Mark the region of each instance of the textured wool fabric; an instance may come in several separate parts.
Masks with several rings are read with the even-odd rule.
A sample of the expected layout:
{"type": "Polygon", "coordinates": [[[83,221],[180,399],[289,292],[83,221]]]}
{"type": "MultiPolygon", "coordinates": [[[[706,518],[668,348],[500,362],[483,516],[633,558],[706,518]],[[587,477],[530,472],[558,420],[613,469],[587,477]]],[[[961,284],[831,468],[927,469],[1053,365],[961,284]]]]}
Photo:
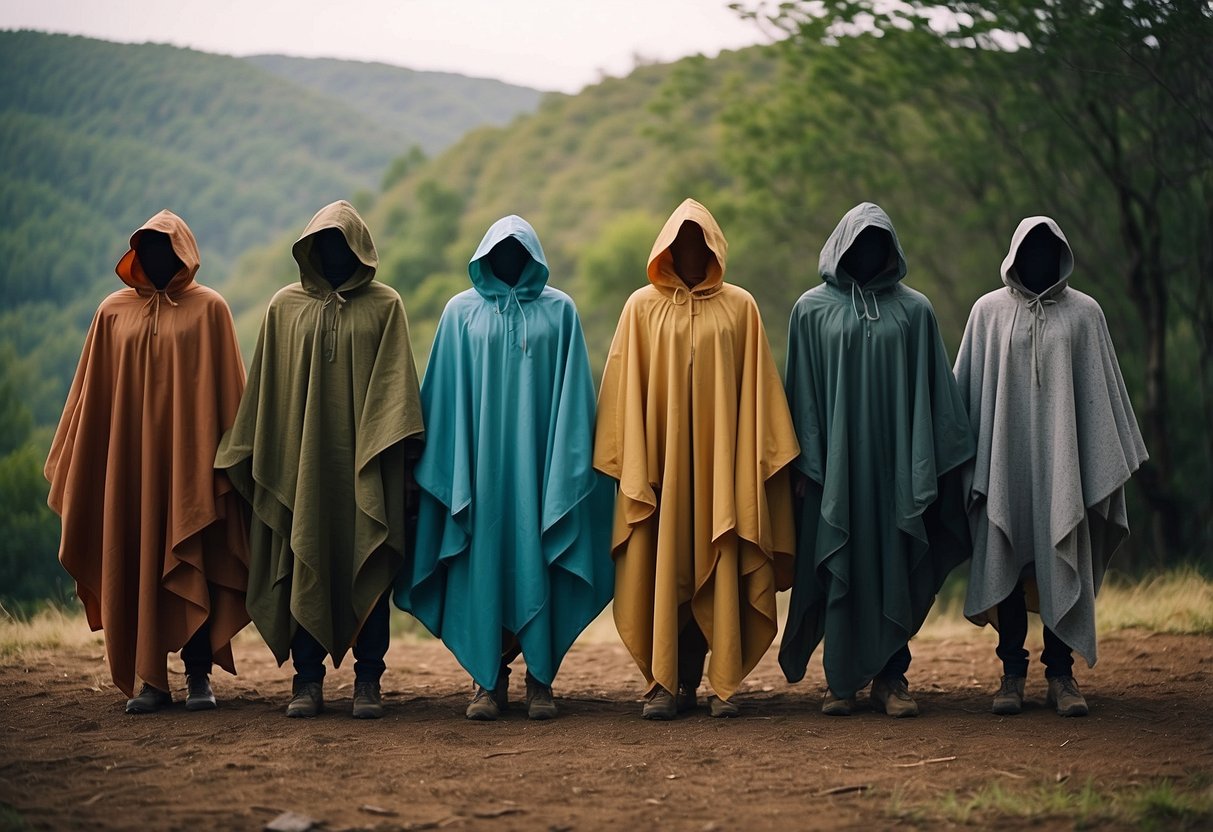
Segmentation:
{"type": "Polygon", "coordinates": [[[609,554],[614,484],[591,468],[595,393],[577,308],[567,294],[549,286],[546,260],[535,230],[521,217],[508,216],[491,225],[468,265],[473,287],[451,298],[441,318],[420,393],[428,431],[426,447],[415,471],[421,495],[414,566],[403,578],[394,598],[448,646],[478,684],[493,689],[501,666],[503,630],[517,635],[530,674],[550,686],[571,643],[611,600],[614,568],[609,554]],[[514,287],[495,276],[488,254],[509,237],[521,242],[529,257],[514,287]]]}
{"type": "Polygon", "coordinates": [[[260,332],[246,390],[233,428],[223,437],[214,465],[225,470],[252,510],[248,608],[255,624],[280,664],[286,660],[296,626],[303,626],[328,651],[337,667],[376,601],[392,582],[405,560],[405,518],[406,438],[421,439],[423,424],[406,314],[397,291],[373,279],[379,258],[367,227],[350,203],[338,200],[315,214],[292,250],[300,269],[300,283],[280,289],[271,301],[260,332]],[[314,235],[329,228],[339,229],[360,264],[336,291],[320,272],[314,235]]]}
{"type": "Polygon", "coordinates": [[[959,467],[974,454],[974,443],[931,305],[924,295],[902,284],[907,264],[889,216],[875,204],[861,203],[844,215],[822,250],[818,268],[824,282],[806,292],[795,305],[790,320],[786,388],[800,446],[795,466],[807,479],[805,496],[798,506],[798,543],[795,582],[779,659],[789,681],[800,681],[811,653],[825,637],[823,664],[830,691],[846,699],[867,684],[920,628],[946,575],[970,554],[959,467]],[[861,287],[839,264],[864,229],[873,226],[887,232],[893,242],[887,267],[861,287]]]}
{"type": "Polygon", "coordinates": [[[1030,608],[1039,610],[1043,623],[1094,666],[1096,659],[1095,599],[1109,559],[1129,532],[1123,485],[1148,457],[1123,381],[1103,312],[1095,299],[1067,285],[1075,263],[1065,235],[1051,218],[1039,216],[1021,220],[1000,271],[1005,286],[980,298],[972,309],[954,370],[977,438],[977,456],[967,471],[968,511],[975,546],[964,612],[975,624],[996,623],[997,606],[1026,574],[1030,608]],[[1060,281],[1039,295],[1025,288],[1015,270],[1015,255],[1028,233],[1042,224],[1062,242],[1060,281]]]}
{"type": "Polygon", "coordinates": [[[183,220],[167,210],[156,214],[135,232],[115,272],[129,286],[106,297],[94,317],[45,468],[50,487],[49,505],[62,519],[61,563],[74,578],[92,630],[103,629],[113,683],[131,697],[136,677],[167,692],[166,654],[180,650],[209,617],[213,659],[227,671],[235,672],[229,641],[248,621],[244,601],[248,555],[241,504],[226,477],[214,471],[211,464],[223,431],[233,423],[245,380],[230,311],[218,293],[194,282],[200,264],[196,240],[183,220]],[[146,231],[164,232],[184,267],[158,292],[144,273],[134,249],[146,231]]]}
{"type": "Polygon", "coordinates": [[[618,630],[650,686],[678,689],[678,633],[693,615],[712,652],[707,675],[716,695],[728,699],[761,657],[776,634],[775,589],[789,586],[795,542],[787,464],[798,454],[792,424],[757,306],[749,292],[723,281],[728,244],[715,220],[703,205],[688,199],[671,215],[654,244],[648,263],[649,284],[633,293],[624,307],[607,361],[599,400],[594,466],[620,482],[612,544],[616,568],[614,615],[618,630]],[[697,223],[713,256],[705,279],[690,290],[674,270],[670,247],[684,222],[697,223]]]}

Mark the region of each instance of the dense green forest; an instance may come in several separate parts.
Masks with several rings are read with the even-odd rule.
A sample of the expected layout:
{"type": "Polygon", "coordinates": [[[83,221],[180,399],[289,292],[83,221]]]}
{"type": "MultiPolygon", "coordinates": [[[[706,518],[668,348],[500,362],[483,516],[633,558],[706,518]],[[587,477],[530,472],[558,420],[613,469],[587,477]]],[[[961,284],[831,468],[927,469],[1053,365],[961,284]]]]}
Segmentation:
{"type": "Polygon", "coordinates": [[[171,207],[188,221],[200,241],[203,265],[198,279],[212,285],[225,282],[243,253],[304,222],[309,211],[339,197],[368,199],[391,170],[398,175],[422,158],[417,143],[438,150],[480,124],[502,123],[536,105],[539,92],[498,82],[351,62],[232,58],[162,45],[126,45],[85,38],[23,31],[0,33],[0,292],[0,506],[0,598],[45,597],[57,583],[57,522],[46,507],[41,467],[92,312],[102,297],[121,286],[112,270],[134,228],[161,208],[171,207]],[[371,112],[370,99],[341,91],[365,72],[368,94],[400,82],[393,95],[381,95],[379,112],[371,112]],[[445,96],[469,103],[444,109],[433,103],[445,96]]]}
{"type": "MultiPolygon", "coordinates": [[[[777,359],[783,361],[788,311],[799,294],[817,284],[817,252],[842,213],[863,199],[881,203],[896,223],[910,263],[907,282],[933,299],[950,352],[956,350],[972,301],[1001,285],[998,268],[1018,219],[1041,212],[1056,217],[1069,236],[1078,262],[1071,284],[1103,304],[1152,458],[1130,492],[1134,533],[1119,560],[1120,568],[1137,572],[1184,560],[1207,564],[1213,523],[1213,290],[1206,276],[1213,270],[1213,54],[1203,47],[1213,36],[1213,17],[1202,3],[1142,4],[1135,17],[1112,14],[1098,4],[1026,2],[954,3],[956,25],[947,33],[928,26],[924,3],[887,13],[877,2],[765,3],[747,10],[757,23],[783,33],[776,45],[637,68],[625,78],[609,78],[574,96],[547,94],[534,112],[503,126],[474,128],[452,147],[428,159],[416,150],[387,165],[380,193],[358,196],[382,255],[380,277],[400,290],[409,309],[415,352],[423,363],[445,300],[468,286],[466,262],[489,223],[508,212],[522,214],[536,226],[552,267],[552,283],[573,295],[581,311],[595,368],[600,369],[622,302],[645,281],[643,262],[667,214],[688,194],[709,205],[730,240],[728,279],[749,288],[759,301],[777,359]],[[1007,49],[1008,32],[1019,32],[1018,49],[1007,49]]],[[[245,350],[250,349],[265,304],[275,289],[298,278],[288,247],[307,216],[294,214],[274,240],[242,257],[217,283],[233,305],[245,350]]],[[[15,349],[1,354],[0,419],[37,438],[46,414],[6,402],[11,391],[39,390],[52,405],[59,388],[24,361],[34,337],[22,338],[28,322],[7,321],[15,349]]],[[[0,489],[7,500],[35,486],[26,471],[0,467],[0,489]]],[[[31,521],[23,550],[0,548],[0,582],[9,564],[43,546],[31,521]]],[[[70,208],[82,222],[97,211],[91,197],[80,196],[70,208]]],[[[24,199],[54,202],[57,191],[46,183],[24,199]]],[[[60,363],[74,360],[75,345],[46,351],[60,363]]],[[[49,303],[38,315],[63,314],[61,305],[49,303]]]]}

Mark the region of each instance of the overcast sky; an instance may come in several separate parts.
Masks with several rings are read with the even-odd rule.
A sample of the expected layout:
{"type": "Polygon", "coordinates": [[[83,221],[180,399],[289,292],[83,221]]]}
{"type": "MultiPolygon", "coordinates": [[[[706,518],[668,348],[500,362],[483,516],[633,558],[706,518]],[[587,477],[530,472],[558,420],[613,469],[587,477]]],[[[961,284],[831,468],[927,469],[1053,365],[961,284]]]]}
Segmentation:
{"type": "Polygon", "coordinates": [[[696,53],[710,54],[766,40],[763,33],[728,9],[725,0],[349,0],[81,0],[0,0],[0,29],[30,28],[132,42],[164,42],[214,52],[239,55],[271,53],[381,61],[411,68],[441,70],[500,79],[529,86],[573,92],[607,74],[623,75],[633,67],[633,55],[665,61],[696,53]]]}

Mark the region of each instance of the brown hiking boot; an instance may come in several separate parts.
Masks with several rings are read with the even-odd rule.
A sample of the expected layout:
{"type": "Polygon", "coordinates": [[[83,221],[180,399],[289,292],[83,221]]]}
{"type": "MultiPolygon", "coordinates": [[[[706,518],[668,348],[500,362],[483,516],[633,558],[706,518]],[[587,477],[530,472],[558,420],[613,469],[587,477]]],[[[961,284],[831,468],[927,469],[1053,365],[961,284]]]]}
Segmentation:
{"type": "Polygon", "coordinates": [[[1001,677],[1000,688],[993,698],[992,713],[999,715],[1013,715],[1021,713],[1024,695],[1025,683],[1025,677],[1005,675],[1001,677]]]}
{"type": "Polygon", "coordinates": [[[856,703],[854,697],[843,699],[836,696],[831,690],[827,689],[823,699],[821,711],[824,715],[835,716],[849,716],[854,708],[856,703]]]}
{"type": "Polygon", "coordinates": [[[293,683],[292,698],[286,710],[286,716],[290,718],[311,718],[317,716],[323,709],[323,684],[319,682],[300,682],[297,678],[293,683]]]}
{"type": "Polygon", "coordinates": [[[477,685],[472,699],[469,703],[465,712],[466,719],[477,721],[494,721],[508,708],[508,685],[510,672],[508,666],[502,666],[495,687],[491,691],[483,686],[477,685]]]}
{"type": "Polygon", "coordinates": [[[378,719],[383,716],[384,710],[381,699],[380,684],[378,680],[356,680],[355,684],[351,715],[356,719],[378,719]]]}
{"type": "Polygon", "coordinates": [[[677,708],[675,697],[663,687],[657,685],[648,696],[642,710],[642,718],[650,720],[657,720],[666,721],[675,719],[677,715],[677,708]]]}
{"type": "Polygon", "coordinates": [[[737,704],[731,699],[723,699],[718,696],[714,695],[709,698],[709,712],[711,717],[716,718],[732,718],[740,715],[740,710],[737,704]]]}
{"type": "Polygon", "coordinates": [[[1078,688],[1076,681],[1073,676],[1048,678],[1047,703],[1056,707],[1057,714],[1064,717],[1080,717],[1088,714],[1088,705],[1078,688]]]}
{"type": "Polygon", "coordinates": [[[913,717],[919,715],[919,707],[908,691],[908,684],[903,678],[887,679],[878,676],[872,683],[870,695],[873,702],[877,707],[889,715],[896,718],[913,717]]]}
{"type": "Polygon", "coordinates": [[[187,697],[185,706],[188,711],[197,711],[214,709],[218,706],[207,675],[189,675],[187,679],[187,697]]]}
{"type": "Polygon", "coordinates": [[[128,700],[125,707],[125,712],[132,715],[153,713],[171,704],[173,699],[168,691],[162,691],[144,683],[138,695],[128,700]]]}
{"type": "Polygon", "coordinates": [[[526,677],[526,699],[528,718],[535,720],[547,720],[555,718],[558,714],[554,701],[551,686],[543,684],[534,678],[528,670],[526,677]]]}

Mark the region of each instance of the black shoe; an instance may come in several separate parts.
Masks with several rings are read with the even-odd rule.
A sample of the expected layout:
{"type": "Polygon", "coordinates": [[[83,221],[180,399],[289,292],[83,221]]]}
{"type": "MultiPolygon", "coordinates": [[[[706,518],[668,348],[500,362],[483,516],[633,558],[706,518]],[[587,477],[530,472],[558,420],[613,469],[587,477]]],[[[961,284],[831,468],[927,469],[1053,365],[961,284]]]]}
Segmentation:
{"type": "Polygon", "coordinates": [[[173,703],[171,695],[168,691],[160,691],[149,684],[144,683],[138,695],[128,700],[125,707],[126,714],[144,714],[153,713],[173,703]]]}
{"type": "Polygon", "coordinates": [[[383,716],[384,710],[381,699],[379,680],[359,680],[355,679],[353,703],[351,715],[356,719],[378,719],[383,716]]]}
{"type": "Polygon", "coordinates": [[[207,674],[187,675],[187,698],[185,708],[190,711],[211,710],[218,706],[207,674]]]}
{"type": "Polygon", "coordinates": [[[323,709],[323,684],[319,682],[301,682],[297,679],[293,682],[292,698],[286,710],[286,716],[292,718],[311,718],[319,714],[323,709]]]}

